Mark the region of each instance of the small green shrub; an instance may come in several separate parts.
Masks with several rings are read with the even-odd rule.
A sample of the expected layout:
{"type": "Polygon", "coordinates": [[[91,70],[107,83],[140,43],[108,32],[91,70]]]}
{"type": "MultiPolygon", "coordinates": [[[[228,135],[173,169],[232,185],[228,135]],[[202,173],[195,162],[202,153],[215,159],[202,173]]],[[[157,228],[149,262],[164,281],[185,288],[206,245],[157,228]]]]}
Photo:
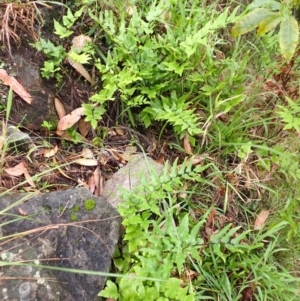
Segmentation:
{"type": "Polygon", "coordinates": [[[203,237],[209,216],[213,208],[207,208],[202,204],[203,215],[196,221],[192,221],[185,205],[174,195],[174,190],[178,191],[182,190],[184,178],[193,181],[193,185],[204,185],[208,180],[201,177],[202,173],[215,167],[211,164],[194,167],[189,164],[184,164],[178,169],[176,162],[169,171],[168,165],[160,177],[153,175],[150,182],[145,180],[141,186],[131,191],[123,191],[122,196],[125,201],[118,206],[125,228],[124,247],[116,252],[114,262],[116,268],[122,273],[126,273],[128,277],[119,279],[115,282],[108,281],[107,286],[99,295],[108,298],[113,298],[118,301],[139,300],[241,300],[244,289],[251,285],[255,286],[255,297],[259,300],[295,300],[296,285],[286,286],[287,283],[296,283],[296,279],[279,264],[276,254],[285,250],[280,247],[278,234],[288,226],[288,222],[283,221],[272,224],[259,232],[229,223],[219,230],[213,233],[208,240],[203,237]],[[187,271],[194,271],[198,274],[192,281],[180,283],[187,271]],[[149,278],[149,280],[133,279],[129,275],[149,278]],[[170,284],[172,288],[172,295],[167,288],[170,284]],[[172,277],[180,278],[175,281],[172,277]]]}

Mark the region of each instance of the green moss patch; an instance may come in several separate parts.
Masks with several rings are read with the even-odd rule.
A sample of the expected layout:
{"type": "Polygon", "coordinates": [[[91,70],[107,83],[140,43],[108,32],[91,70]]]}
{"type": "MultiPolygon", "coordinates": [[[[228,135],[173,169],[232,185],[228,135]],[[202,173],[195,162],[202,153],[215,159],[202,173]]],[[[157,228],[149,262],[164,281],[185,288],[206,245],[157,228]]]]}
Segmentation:
{"type": "Polygon", "coordinates": [[[84,202],[84,206],[87,211],[90,211],[94,209],[96,203],[95,202],[93,199],[89,199],[84,202]]]}

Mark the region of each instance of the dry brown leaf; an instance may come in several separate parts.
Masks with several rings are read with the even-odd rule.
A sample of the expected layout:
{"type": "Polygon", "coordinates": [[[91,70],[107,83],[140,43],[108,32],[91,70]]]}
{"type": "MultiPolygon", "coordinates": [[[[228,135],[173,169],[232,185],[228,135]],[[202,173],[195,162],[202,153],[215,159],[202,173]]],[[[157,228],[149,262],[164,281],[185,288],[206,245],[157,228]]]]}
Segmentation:
{"type": "Polygon", "coordinates": [[[253,299],[254,291],[252,286],[248,286],[250,287],[246,287],[243,292],[243,296],[241,300],[242,301],[252,301],[253,299]]]}
{"type": "Polygon", "coordinates": [[[165,156],[160,156],[162,157],[157,158],[155,161],[160,164],[164,164],[165,160],[165,156]]]}
{"type": "Polygon", "coordinates": [[[188,133],[186,133],[184,139],[184,147],[185,151],[189,154],[193,154],[191,146],[189,141],[189,137],[188,133]]]}
{"type": "Polygon", "coordinates": [[[93,85],[93,81],[91,77],[87,71],[81,63],[73,61],[72,59],[68,57],[67,59],[70,65],[81,75],[88,81],[93,85]]]}
{"type": "Polygon", "coordinates": [[[22,162],[17,165],[11,168],[6,168],[5,171],[6,172],[10,175],[12,176],[16,176],[17,177],[23,175],[26,170],[27,172],[27,165],[23,162],[22,162]]]}
{"type": "Polygon", "coordinates": [[[110,129],[106,127],[103,127],[103,130],[106,131],[107,131],[108,136],[112,136],[113,137],[119,135],[117,133],[114,129],[110,129]]]}
{"type": "Polygon", "coordinates": [[[74,110],[69,114],[61,118],[58,123],[57,128],[58,131],[62,131],[66,130],[71,127],[77,122],[81,119],[80,118],[84,115],[84,109],[81,107],[74,110]]]}
{"type": "Polygon", "coordinates": [[[24,174],[25,178],[29,185],[33,187],[33,188],[37,188],[36,187],[33,180],[32,179],[27,170],[27,168],[24,172],[24,174]]]}
{"type": "Polygon", "coordinates": [[[126,133],[125,132],[122,128],[116,128],[114,129],[117,134],[121,136],[122,136],[126,133]]]}
{"type": "Polygon", "coordinates": [[[97,160],[95,159],[90,159],[80,158],[75,160],[71,163],[76,163],[83,166],[97,166],[98,164],[97,160]]]}
{"type": "Polygon", "coordinates": [[[84,137],[86,137],[91,130],[92,128],[91,123],[89,121],[85,121],[85,120],[81,118],[78,123],[78,127],[80,134],[84,137]]]}
{"type": "Polygon", "coordinates": [[[48,158],[52,157],[56,154],[58,150],[58,146],[53,147],[55,148],[49,149],[44,149],[39,151],[39,155],[44,156],[42,157],[48,158]]]}
{"type": "Polygon", "coordinates": [[[186,284],[191,282],[190,281],[192,280],[199,275],[197,272],[187,269],[185,272],[180,275],[180,279],[182,280],[182,284],[181,282],[180,287],[186,287],[186,284]]]}
{"type": "Polygon", "coordinates": [[[65,135],[66,131],[62,130],[56,130],[56,134],[61,137],[65,135]]]}
{"type": "Polygon", "coordinates": [[[29,215],[28,214],[26,211],[19,207],[18,206],[18,210],[20,214],[20,215],[25,216],[29,215]]]}
{"type": "Polygon", "coordinates": [[[108,163],[109,158],[108,156],[102,153],[101,152],[98,156],[98,160],[102,166],[106,165],[107,161],[108,163]]]}
{"type": "Polygon", "coordinates": [[[10,86],[15,93],[17,94],[25,101],[29,104],[31,104],[32,100],[32,97],[22,85],[13,77],[9,76],[5,70],[4,69],[0,69],[0,80],[4,81],[3,82],[3,84],[10,86]]]}
{"type": "Polygon", "coordinates": [[[264,227],[265,222],[267,219],[269,215],[269,210],[262,210],[257,216],[255,221],[254,224],[254,230],[258,230],[262,229],[263,225],[264,227]]]}
{"type": "Polygon", "coordinates": [[[96,188],[96,184],[94,175],[92,175],[89,179],[87,184],[88,188],[92,194],[95,192],[96,188]]]}
{"type": "Polygon", "coordinates": [[[99,167],[97,167],[94,172],[93,175],[95,183],[95,187],[96,187],[94,194],[98,196],[102,195],[103,193],[104,180],[99,167]]]}
{"type": "Polygon", "coordinates": [[[200,163],[204,160],[208,158],[211,159],[208,155],[209,154],[204,154],[206,153],[199,155],[194,155],[192,158],[192,164],[195,165],[199,164],[200,163]]]}
{"type": "Polygon", "coordinates": [[[123,157],[122,159],[122,155],[117,152],[113,150],[108,150],[109,153],[113,156],[116,161],[118,161],[123,164],[126,164],[126,161],[123,157]]]}
{"type": "Polygon", "coordinates": [[[94,158],[94,154],[93,154],[92,150],[89,150],[91,149],[84,147],[86,148],[83,148],[81,153],[81,157],[89,159],[93,159],[94,158]]]}
{"type": "Polygon", "coordinates": [[[56,97],[54,101],[55,107],[55,108],[57,112],[59,119],[63,118],[66,114],[66,113],[63,103],[57,98],[56,97]]]}
{"type": "Polygon", "coordinates": [[[30,186],[27,187],[22,187],[23,190],[27,192],[37,192],[39,191],[34,188],[30,186]]]}

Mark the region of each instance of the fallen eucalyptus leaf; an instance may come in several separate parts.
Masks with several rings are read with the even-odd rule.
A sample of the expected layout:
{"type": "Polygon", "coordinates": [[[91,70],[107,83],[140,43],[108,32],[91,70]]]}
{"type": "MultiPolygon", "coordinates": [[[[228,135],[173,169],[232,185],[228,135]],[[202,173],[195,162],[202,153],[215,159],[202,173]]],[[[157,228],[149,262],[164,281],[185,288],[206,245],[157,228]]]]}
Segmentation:
{"type": "Polygon", "coordinates": [[[72,111],[70,114],[66,115],[60,119],[58,123],[57,128],[58,131],[62,131],[66,130],[71,127],[80,120],[84,113],[84,109],[81,107],[72,111]]]}
{"type": "Polygon", "coordinates": [[[97,160],[95,159],[88,159],[84,158],[80,158],[75,160],[71,163],[75,163],[83,166],[97,166],[98,164],[97,160]]]}
{"type": "Polygon", "coordinates": [[[29,104],[31,104],[32,100],[32,97],[22,85],[13,77],[8,75],[5,69],[0,69],[0,80],[4,81],[3,82],[3,84],[10,86],[14,92],[18,94],[21,98],[29,104]]]}
{"type": "Polygon", "coordinates": [[[262,210],[257,216],[255,221],[254,224],[254,230],[258,230],[262,229],[262,228],[264,225],[269,215],[269,210],[262,210]]]}

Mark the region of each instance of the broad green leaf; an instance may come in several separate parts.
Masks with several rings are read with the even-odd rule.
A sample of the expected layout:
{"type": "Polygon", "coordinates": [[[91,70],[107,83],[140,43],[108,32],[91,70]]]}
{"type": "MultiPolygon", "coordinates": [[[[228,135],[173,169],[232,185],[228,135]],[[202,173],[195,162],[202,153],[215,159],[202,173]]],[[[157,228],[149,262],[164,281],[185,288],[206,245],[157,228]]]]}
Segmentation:
{"type": "Polygon", "coordinates": [[[279,42],[282,54],[289,62],[293,56],[295,52],[295,50],[298,44],[299,34],[299,28],[297,20],[296,20],[292,15],[285,20],[281,22],[281,24],[279,34],[279,42]]]}
{"type": "Polygon", "coordinates": [[[165,62],[162,64],[166,66],[165,70],[169,71],[173,71],[179,75],[181,76],[185,67],[189,64],[185,63],[181,65],[180,66],[177,62],[173,61],[174,62],[165,62]]]}
{"type": "Polygon", "coordinates": [[[243,232],[237,236],[235,238],[231,239],[230,243],[233,245],[235,245],[239,244],[241,240],[245,238],[247,234],[251,232],[251,230],[247,230],[243,232]]]}
{"type": "Polygon", "coordinates": [[[120,295],[119,295],[117,286],[112,281],[108,280],[106,283],[106,288],[99,293],[98,296],[102,296],[102,297],[118,299],[120,295]]]}
{"type": "Polygon", "coordinates": [[[252,11],[241,18],[234,26],[232,30],[232,36],[238,36],[248,32],[252,30],[258,26],[262,21],[266,20],[269,16],[273,14],[273,12],[267,9],[263,8],[259,8],[252,11]]]}
{"type": "Polygon", "coordinates": [[[242,255],[243,251],[238,247],[240,246],[236,247],[230,244],[225,244],[225,246],[230,252],[235,253],[241,253],[242,255]]]}
{"type": "Polygon", "coordinates": [[[271,16],[264,20],[259,24],[259,27],[257,31],[258,36],[262,35],[275,28],[279,23],[282,19],[281,14],[279,13],[273,13],[271,16]]]}
{"type": "Polygon", "coordinates": [[[282,4],[276,1],[270,0],[254,0],[248,7],[249,10],[252,10],[256,8],[267,8],[273,10],[279,10],[279,9],[282,4]]]}
{"type": "Polygon", "coordinates": [[[55,31],[53,32],[61,38],[65,38],[71,35],[72,33],[73,35],[73,31],[70,30],[63,26],[58,22],[54,19],[53,22],[54,20],[54,25],[55,31]]]}
{"type": "Polygon", "coordinates": [[[187,213],[182,220],[181,219],[180,224],[177,230],[179,235],[179,236],[182,240],[183,241],[188,237],[189,233],[189,216],[187,213]]]}
{"type": "Polygon", "coordinates": [[[213,250],[214,254],[215,254],[219,257],[224,261],[225,264],[226,262],[226,256],[222,253],[221,248],[221,246],[218,242],[218,244],[214,244],[213,246],[213,250]]]}

